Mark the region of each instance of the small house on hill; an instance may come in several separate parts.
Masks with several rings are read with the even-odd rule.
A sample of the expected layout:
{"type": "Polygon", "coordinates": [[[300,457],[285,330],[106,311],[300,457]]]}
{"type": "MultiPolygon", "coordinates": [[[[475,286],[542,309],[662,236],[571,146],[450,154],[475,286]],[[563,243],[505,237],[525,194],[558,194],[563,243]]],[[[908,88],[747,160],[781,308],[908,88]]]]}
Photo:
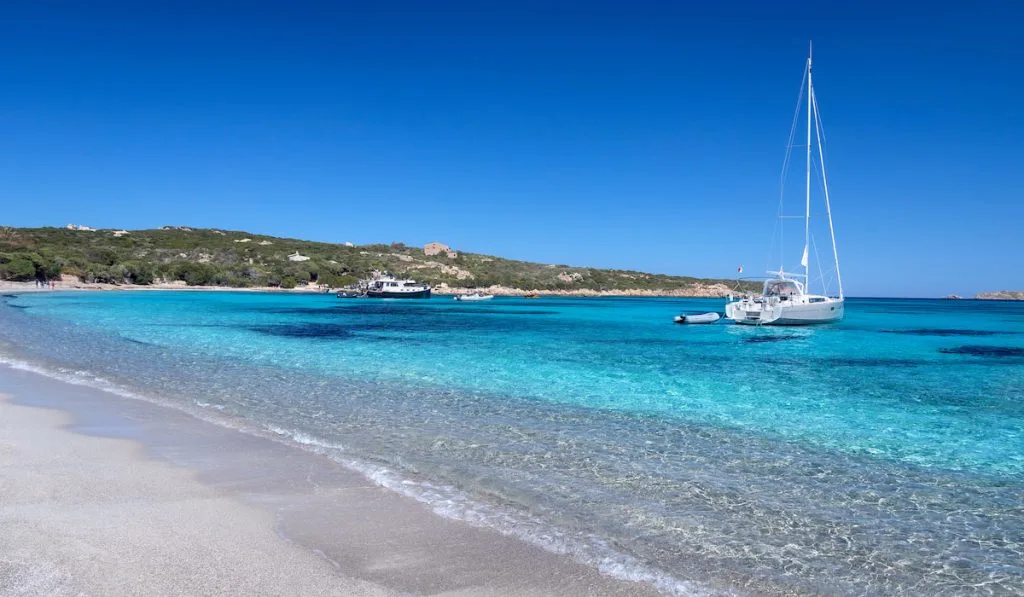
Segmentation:
{"type": "Polygon", "coordinates": [[[308,261],[311,257],[301,255],[297,250],[294,254],[288,255],[289,261],[296,262],[301,262],[308,261]]]}
{"type": "Polygon", "coordinates": [[[427,256],[432,256],[444,254],[450,259],[454,259],[458,257],[458,253],[445,244],[438,242],[432,242],[424,245],[424,254],[427,256]]]}
{"type": "Polygon", "coordinates": [[[439,242],[429,242],[424,247],[424,255],[431,256],[438,255],[443,253],[447,253],[451,249],[446,245],[439,242]]]}

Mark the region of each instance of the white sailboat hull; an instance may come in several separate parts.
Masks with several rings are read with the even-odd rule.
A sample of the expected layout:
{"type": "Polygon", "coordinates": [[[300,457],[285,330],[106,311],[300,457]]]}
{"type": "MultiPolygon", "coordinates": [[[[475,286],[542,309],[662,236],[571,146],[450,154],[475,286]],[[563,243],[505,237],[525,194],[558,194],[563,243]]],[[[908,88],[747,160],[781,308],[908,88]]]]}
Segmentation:
{"type": "Polygon", "coordinates": [[[740,324],[751,325],[809,325],[833,323],[840,321],[844,315],[844,299],[827,297],[806,296],[794,301],[778,301],[776,297],[759,297],[759,299],[745,299],[731,302],[726,305],[726,318],[740,324]]]}

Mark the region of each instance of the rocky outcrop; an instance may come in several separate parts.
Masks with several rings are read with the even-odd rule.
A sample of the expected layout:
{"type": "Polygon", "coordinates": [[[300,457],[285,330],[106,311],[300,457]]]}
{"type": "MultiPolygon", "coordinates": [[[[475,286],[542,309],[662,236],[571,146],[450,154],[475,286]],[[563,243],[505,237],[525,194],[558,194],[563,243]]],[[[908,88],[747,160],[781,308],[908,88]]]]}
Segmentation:
{"type": "MultiPolygon", "coordinates": [[[[485,292],[499,296],[521,296],[530,295],[595,297],[610,296],[653,297],[723,298],[735,292],[724,284],[698,284],[687,288],[667,290],[657,289],[596,290],[588,289],[556,290],[533,290],[496,286],[487,287],[485,292]]],[[[464,294],[482,290],[477,288],[449,287],[443,284],[433,289],[436,294],[464,294]]]]}
{"type": "Polygon", "coordinates": [[[455,266],[451,266],[436,262],[430,261],[426,261],[410,267],[410,269],[414,269],[435,268],[440,270],[442,274],[453,276],[457,279],[460,280],[474,279],[474,274],[471,272],[455,266]]]}
{"type": "Polygon", "coordinates": [[[988,292],[978,293],[975,297],[976,299],[995,300],[1024,300],[1024,291],[997,291],[993,292],[988,292]]]}

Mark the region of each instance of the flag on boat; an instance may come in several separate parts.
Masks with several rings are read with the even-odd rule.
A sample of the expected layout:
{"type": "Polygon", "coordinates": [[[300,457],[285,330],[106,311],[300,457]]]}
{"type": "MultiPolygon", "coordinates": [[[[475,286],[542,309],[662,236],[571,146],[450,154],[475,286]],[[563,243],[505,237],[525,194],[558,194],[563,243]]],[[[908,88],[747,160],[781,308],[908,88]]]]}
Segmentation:
{"type": "Polygon", "coordinates": [[[801,261],[801,266],[806,267],[808,266],[808,247],[809,246],[805,245],[801,261]]]}
{"type": "Polygon", "coordinates": [[[741,267],[740,265],[737,270],[738,273],[742,273],[743,269],[742,265],[741,267]]]}

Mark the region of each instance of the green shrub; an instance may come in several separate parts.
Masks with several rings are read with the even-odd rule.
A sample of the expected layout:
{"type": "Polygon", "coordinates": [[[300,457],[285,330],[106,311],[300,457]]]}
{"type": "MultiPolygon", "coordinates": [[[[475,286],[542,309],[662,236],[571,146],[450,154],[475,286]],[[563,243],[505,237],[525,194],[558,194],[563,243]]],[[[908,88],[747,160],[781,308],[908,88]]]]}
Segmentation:
{"type": "Polygon", "coordinates": [[[117,253],[112,249],[103,247],[90,249],[87,254],[92,262],[108,266],[114,265],[118,260],[117,253]]]}
{"type": "Polygon", "coordinates": [[[113,270],[111,268],[93,267],[86,271],[83,277],[83,281],[90,283],[120,284],[124,282],[124,278],[123,271],[113,270]]]}
{"type": "Polygon", "coordinates": [[[342,274],[324,273],[319,278],[318,282],[333,288],[338,288],[354,284],[360,279],[355,276],[348,274],[342,274]]]}
{"type": "Polygon", "coordinates": [[[141,285],[151,285],[155,280],[155,274],[154,270],[150,265],[137,262],[130,262],[124,265],[126,273],[126,280],[132,284],[141,285]]]}
{"type": "Polygon", "coordinates": [[[214,274],[213,268],[207,264],[203,263],[184,262],[179,264],[175,267],[175,278],[184,281],[191,286],[195,286],[210,285],[213,280],[214,274]]]}
{"type": "Polygon", "coordinates": [[[0,278],[13,281],[30,281],[36,279],[36,268],[31,258],[23,254],[0,254],[0,278]]]}

